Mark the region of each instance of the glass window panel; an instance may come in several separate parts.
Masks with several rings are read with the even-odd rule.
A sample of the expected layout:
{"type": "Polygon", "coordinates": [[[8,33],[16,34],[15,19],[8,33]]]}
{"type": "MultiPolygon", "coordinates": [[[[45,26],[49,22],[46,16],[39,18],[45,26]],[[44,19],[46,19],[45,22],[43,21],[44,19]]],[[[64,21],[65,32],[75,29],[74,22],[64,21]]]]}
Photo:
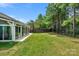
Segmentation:
{"type": "Polygon", "coordinates": [[[12,40],[11,30],[10,26],[4,26],[4,40],[12,40]]]}
{"type": "Polygon", "coordinates": [[[3,30],[1,25],[0,28],[0,40],[3,40],[3,30]]]}
{"type": "Polygon", "coordinates": [[[16,39],[20,38],[20,27],[17,27],[16,25],[16,33],[15,31],[16,35],[16,39]]]}

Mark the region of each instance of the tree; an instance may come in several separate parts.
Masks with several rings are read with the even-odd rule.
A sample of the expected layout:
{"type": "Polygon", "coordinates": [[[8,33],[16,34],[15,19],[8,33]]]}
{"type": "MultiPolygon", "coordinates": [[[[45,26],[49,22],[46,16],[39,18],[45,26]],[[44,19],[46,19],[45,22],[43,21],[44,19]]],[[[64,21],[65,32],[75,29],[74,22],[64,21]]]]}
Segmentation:
{"type": "MultiPolygon", "coordinates": [[[[49,3],[46,9],[46,15],[43,16],[42,14],[39,14],[37,18],[33,23],[34,23],[34,28],[40,28],[38,29],[44,28],[53,29],[51,30],[58,33],[62,33],[63,32],[68,35],[68,34],[72,34],[75,38],[76,34],[77,31],[75,30],[79,29],[79,28],[76,27],[79,27],[78,25],[79,23],[79,19],[78,21],[79,17],[79,12],[78,14],[79,10],[79,5],[77,2],[76,4],[74,3],[70,4],[72,3],[65,3],[67,4],[61,3],[49,3]]],[[[33,24],[32,25],[33,27],[33,24]]]]}
{"type": "Polygon", "coordinates": [[[35,26],[34,27],[34,22],[35,21],[31,20],[26,24],[29,26],[30,26],[30,30],[33,32],[34,32],[35,26]]]}
{"type": "Polygon", "coordinates": [[[43,23],[42,24],[43,18],[42,14],[39,14],[36,21],[39,25],[39,28],[41,28],[43,23]]]}
{"type": "Polygon", "coordinates": [[[76,34],[76,8],[79,8],[79,4],[77,3],[73,3],[68,5],[71,7],[72,7],[73,11],[73,35],[75,38],[76,34]]]}
{"type": "Polygon", "coordinates": [[[53,3],[49,4],[48,5],[46,12],[46,16],[47,16],[49,21],[51,21],[52,25],[51,23],[52,27],[51,25],[52,28],[52,32],[53,30],[56,31],[57,31],[57,25],[56,21],[57,15],[56,8],[55,4],[51,4],[53,3]]]}
{"type": "Polygon", "coordinates": [[[52,20],[52,29],[56,30],[56,32],[60,32],[61,30],[61,24],[63,19],[65,19],[66,13],[66,6],[69,4],[63,4],[51,3],[53,4],[49,4],[47,8],[46,14],[49,18],[51,22],[52,20]]]}

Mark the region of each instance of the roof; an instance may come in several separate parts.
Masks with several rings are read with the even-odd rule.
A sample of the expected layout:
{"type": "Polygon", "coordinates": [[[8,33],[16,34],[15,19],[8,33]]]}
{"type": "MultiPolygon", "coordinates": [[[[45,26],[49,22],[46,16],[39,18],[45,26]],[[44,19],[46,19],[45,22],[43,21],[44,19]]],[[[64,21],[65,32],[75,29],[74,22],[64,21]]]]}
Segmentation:
{"type": "Polygon", "coordinates": [[[16,22],[17,22],[24,25],[24,23],[13,18],[5,14],[0,12],[0,18],[5,18],[3,19],[10,20],[16,22]]]}

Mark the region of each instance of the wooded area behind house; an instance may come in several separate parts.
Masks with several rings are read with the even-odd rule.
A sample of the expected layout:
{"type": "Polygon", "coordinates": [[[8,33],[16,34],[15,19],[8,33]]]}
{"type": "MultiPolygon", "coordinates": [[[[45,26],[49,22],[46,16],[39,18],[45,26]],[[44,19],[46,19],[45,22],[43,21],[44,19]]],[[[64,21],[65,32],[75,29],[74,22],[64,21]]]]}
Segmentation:
{"type": "Polygon", "coordinates": [[[32,32],[39,32],[52,31],[57,33],[64,34],[72,36],[76,37],[74,36],[78,36],[79,32],[79,4],[77,3],[64,3],[66,4],[62,3],[51,3],[47,5],[49,6],[47,7],[46,8],[46,15],[44,16],[41,14],[40,13],[35,21],[31,20],[32,21],[28,22],[28,24],[30,27],[32,32]]]}

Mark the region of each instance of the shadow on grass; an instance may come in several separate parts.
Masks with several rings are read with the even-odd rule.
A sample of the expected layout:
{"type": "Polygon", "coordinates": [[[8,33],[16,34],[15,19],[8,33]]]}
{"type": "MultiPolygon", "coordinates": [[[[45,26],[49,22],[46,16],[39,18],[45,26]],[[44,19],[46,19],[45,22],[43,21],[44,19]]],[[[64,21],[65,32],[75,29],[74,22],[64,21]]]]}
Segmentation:
{"type": "Polygon", "coordinates": [[[56,35],[58,37],[67,36],[65,35],[53,32],[48,32],[49,35],[56,35]]]}
{"type": "Polygon", "coordinates": [[[48,32],[48,34],[52,35],[56,35],[58,37],[67,37],[75,39],[79,39],[79,35],[77,35],[74,37],[70,34],[64,34],[52,32],[48,32]]]}
{"type": "Polygon", "coordinates": [[[73,41],[71,42],[79,44],[79,41],[73,41]]]}
{"type": "Polygon", "coordinates": [[[48,32],[48,34],[52,35],[56,35],[57,33],[52,32],[48,32]]]}
{"type": "Polygon", "coordinates": [[[11,48],[19,42],[0,42],[0,50],[6,50],[11,48]]]}
{"type": "Polygon", "coordinates": [[[70,38],[72,42],[75,43],[79,44],[79,35],[78,35],[75,37],[74,37],[70,35],[65,35],[57,33],[51,32],[47,33],[51,35],[56,35],[58,37],[62,37],[66,38],[66,36],[69,40],[70,38]]]}
{"type": "Polygon", "coordinates": [[[49,33],[47,32],[30,32],[33,33],[49,33]]]}

